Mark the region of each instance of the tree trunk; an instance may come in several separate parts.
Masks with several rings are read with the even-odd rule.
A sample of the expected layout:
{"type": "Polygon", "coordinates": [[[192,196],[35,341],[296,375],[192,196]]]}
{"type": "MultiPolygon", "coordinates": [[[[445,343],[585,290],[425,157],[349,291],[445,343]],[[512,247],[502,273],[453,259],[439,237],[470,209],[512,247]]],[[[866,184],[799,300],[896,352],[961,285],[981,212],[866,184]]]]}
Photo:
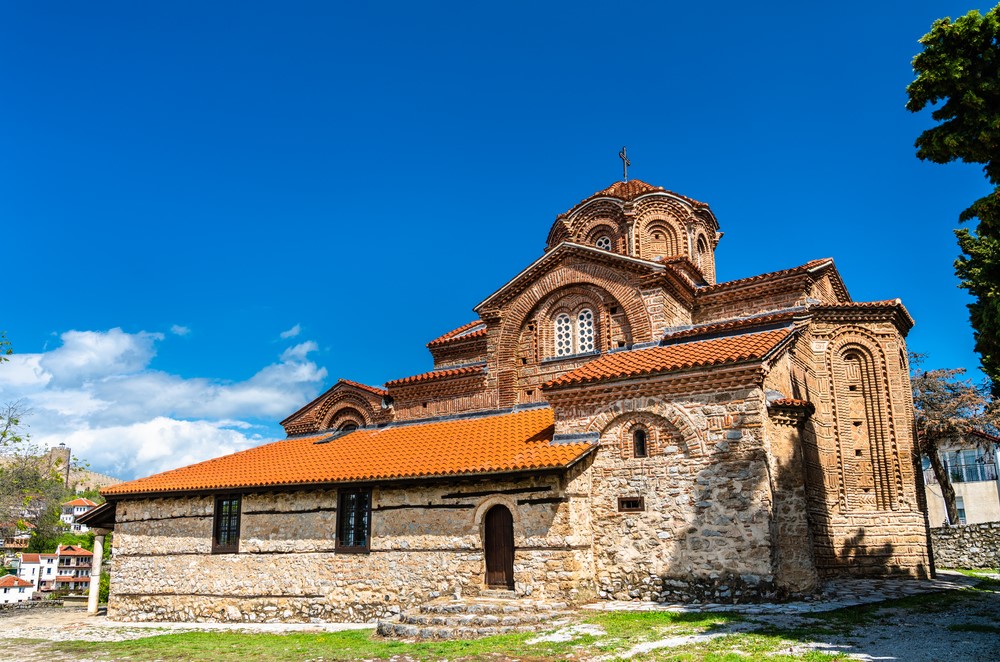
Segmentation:
{"type": "Polygon", "coordinates": [[[951,525],[956,525],[960,524],[956,500],[955,492],[951,482],[950,477],[941,459],[939,454],[935,449],[927,454],[936,479],[941,488],[942,494],[945,504],[948,520],[951,525]]]}

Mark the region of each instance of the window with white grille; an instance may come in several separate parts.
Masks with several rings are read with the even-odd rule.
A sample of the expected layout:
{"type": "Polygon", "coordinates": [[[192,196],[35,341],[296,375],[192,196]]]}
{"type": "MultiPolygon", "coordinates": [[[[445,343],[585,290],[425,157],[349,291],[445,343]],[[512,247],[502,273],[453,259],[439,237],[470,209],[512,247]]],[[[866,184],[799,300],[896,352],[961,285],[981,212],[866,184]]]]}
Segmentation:
{"type": "Polygon", "coordinates": [[[577,353],[584,353],[593,352],[595,348],[594,315],[590,309],[582,309],[577,316],[577,353]]]}
{"type": "Polygon", "coordinates": [[[611,238],[605,235],[598,238],[595,244],[597,248],[608,251],[612,250],[612,243],[611,238]]]}
{"type": "Polygon", "coordinates": [[[574,353],[573,347],[572,328],[571,317],[567,314],[560,314],[555,321],[555,352],[556,356],[568,356],[574,353]]]}

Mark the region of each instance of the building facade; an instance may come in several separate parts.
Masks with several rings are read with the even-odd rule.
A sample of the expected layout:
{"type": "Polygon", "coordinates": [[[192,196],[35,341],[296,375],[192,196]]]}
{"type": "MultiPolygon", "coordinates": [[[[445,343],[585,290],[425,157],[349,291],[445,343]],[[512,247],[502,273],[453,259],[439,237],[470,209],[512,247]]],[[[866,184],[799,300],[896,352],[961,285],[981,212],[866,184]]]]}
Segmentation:
{"type": "Polygon", "coordinates": [[[927,526],[913,441],[912,408],[905,338],[913,322],[900,301],[853,302],[831,259],[728,282],[716,283],[715,248],[723,233],[708,205],[639,181],[628,181],[593,194],[554,220],[544,254],[474,308],[477,319],[428,343],[434,370],[374,387],[343,380],[283,421],[287,440],[101,490],[108,503],[83,517],[87,524],[115,530],[109,617],[142,620],[372,620],[441,595],[476,595],[487,588],[580,602],[599,599],[746,601],[809,594],[826,578],[839,576],[928,575],[927,526]]]}
{"type": "Polygon", "coordinates": [[[927,458],[923,459],[924,479],[929,520],[932,527],[1000,522],[1000,479],[997,469],[1000,458],[1000,438],[980,432],[972,432],[965,438],[957,439],[940,449],[940,458],[955,491],[958,521],[950,523],[941,488],[927,458]]]}
{"type": "Polygon", "coordinates": [[[74,533],[85,533],[90,529],[86,525],[77,522],[77,518],[97,507],[99,505],[87,498],[79,497],[68,502],[61,504],[61,510],[60,519],[68,530],[74,533]]]}

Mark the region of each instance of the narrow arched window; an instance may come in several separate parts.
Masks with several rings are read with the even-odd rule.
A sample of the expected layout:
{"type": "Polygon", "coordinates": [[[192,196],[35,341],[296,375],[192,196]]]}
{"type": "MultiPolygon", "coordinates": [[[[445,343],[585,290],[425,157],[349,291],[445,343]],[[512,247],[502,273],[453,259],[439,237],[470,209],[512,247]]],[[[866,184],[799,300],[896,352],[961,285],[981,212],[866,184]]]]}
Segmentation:
{"type": "Polygon", "coordinates": [[[572,326],[571,319],[568,314],[563,313],[558,316],[555,321],[555,352],[556,356],[568,356],[573,354],[573,349],[572,326]]]}
{"type": "Polygon", "coordinates": [[[603,250],[610,251],[612,250],[612,242],[609,236],[604,235],[598,238],[595,244],[596,247],[603,250]]]}
{"type": "Polygon", "coordinates": [[[595,348],[594,315],[590,309],[582,309],[577,316],[577,353],[584,353],[593,352],[595,348]]]}
{"type": "Polygon", "coordinates": [[[633,456],[639,458],[648,456],[647,443],[647,434],[645,430],[641,429],[636,429],[633,433],[633,456]]]}

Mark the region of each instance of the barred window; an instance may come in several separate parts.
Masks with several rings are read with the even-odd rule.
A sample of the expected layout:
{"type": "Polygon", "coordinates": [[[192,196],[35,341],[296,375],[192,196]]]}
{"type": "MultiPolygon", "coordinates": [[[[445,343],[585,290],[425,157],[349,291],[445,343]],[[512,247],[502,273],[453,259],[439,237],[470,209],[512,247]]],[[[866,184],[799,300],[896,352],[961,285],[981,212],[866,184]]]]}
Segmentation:
{"type": "Polygon", "coordinates": [[[647,434],[645,430],[641,429],[636,429],[633,433],[633,451],[634,457],[641,458],[648,456],[647,441],[647,434]]]}
{"type": "Polygon", "coordinates": [[[213,516],[213,553],[237,553],[239,544],[241,497],[237,496],[221,496],[216,498],[213,516]]]}
{"type": "Polygon", "coordinates": [[[336,546],[338,551],[345,552],[368,552],[370,536],[371,500],[371,489],[366,489],[340,490],[338,501],[336,546]]]}
{"type": "Polygon", "coordinates": [[[589,309],[583,309],[578,313],[577,320],[577,353],[582,353],[593,352],[595,348],[595,341],[594,318],[593,312],[589,309]]]}
{"type": "Polygon", "coordinates": [[[612,242],[610,237],[605,235],[598,238],[595,244],[597,248],[608,251],[612,250],[612,242]]]}
{"type": "Polygon", "coordinates": [[[556,341],[555,346],[556,352],[556,356],[568,356],[574,353],[572,342],[572,328],[570,316],[566,314],[560,314],[555,321],[555,337],[556,341]]]}

